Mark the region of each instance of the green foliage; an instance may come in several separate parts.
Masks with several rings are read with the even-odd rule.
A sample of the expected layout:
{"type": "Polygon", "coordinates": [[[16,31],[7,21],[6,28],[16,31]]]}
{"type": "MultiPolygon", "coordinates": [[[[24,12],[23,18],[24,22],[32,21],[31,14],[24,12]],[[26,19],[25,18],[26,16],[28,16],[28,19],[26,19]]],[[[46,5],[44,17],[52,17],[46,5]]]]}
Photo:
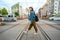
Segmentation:
{"type": "Polygon", "coordinates": [[[60,16],[60,13],[59,13],[54,16],[60,16]]]}
{"type": "Polygon", "coordinates": [[[52,17],[53,16],[49,16],[48,18],[52,17]]]}
{"type": "Polygon", "coordinates": [[[3,15],[8,15],[7,9],[4,8],[1,10],[2,14],[3,15]]]}
{"type": "Polygon", "coordinates": [[[0,13],[1,15],[1,11],[0,9],[0,13]]]}
{"type": "Polygon", "coordinates": [[[19,13],[17,12],[15,12],[15,16],[19,16],[19,13]]]}

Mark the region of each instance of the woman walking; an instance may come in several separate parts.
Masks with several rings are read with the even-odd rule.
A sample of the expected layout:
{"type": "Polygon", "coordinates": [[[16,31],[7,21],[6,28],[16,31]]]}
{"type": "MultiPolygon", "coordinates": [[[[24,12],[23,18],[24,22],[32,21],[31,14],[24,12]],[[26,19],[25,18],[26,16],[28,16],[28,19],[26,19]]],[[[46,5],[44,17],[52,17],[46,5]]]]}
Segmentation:
{"type": "Polygon", "coordinates": [[[31,30],[32,27],[34,27],[35,31],[34,35],[35,34],[37,34],[38,29],[37,28],[35,18],[36,14],[35,16],[35,10],[34,12],[33,7],[29,7],[30,13],[29,18],[30,24],[26,32],[29,32],[27,31],[31,30]]]}

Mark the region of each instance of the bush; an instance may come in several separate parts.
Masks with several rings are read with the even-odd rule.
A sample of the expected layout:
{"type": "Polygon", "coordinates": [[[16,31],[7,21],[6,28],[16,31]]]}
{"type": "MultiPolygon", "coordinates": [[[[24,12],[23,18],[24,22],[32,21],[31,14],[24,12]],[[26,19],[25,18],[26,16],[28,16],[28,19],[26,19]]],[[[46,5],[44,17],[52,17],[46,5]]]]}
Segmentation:
{"type": "Polygon", "coordinates": [[[3,8],[1,11],[1,13],[3,16],[8,15],[8,12],[6,8],[3,8]]]}
{"type": "Polygon", "coordinates": [[[54,16],[60,16],[60,13],[59,13],[54,16]]]}
{"type": "Polygon", "coordinates": [[[15,12],[15,16],[19,16],[19,13],[17,12],[15,12]]]}

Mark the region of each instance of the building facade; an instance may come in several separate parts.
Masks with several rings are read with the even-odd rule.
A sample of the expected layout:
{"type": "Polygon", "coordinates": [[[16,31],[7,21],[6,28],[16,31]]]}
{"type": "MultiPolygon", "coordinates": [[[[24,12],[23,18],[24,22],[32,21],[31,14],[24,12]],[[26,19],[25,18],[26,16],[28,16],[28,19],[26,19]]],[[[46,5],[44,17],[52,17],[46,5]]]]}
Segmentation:
{"type": "Polygon", "coordinates": [[[15,12],[18,12],[19,14],[19,3],[15,4],[11,7],[12,14],[15,15],[15,12]]]}
{"type": "Polygon", "coordinates": [[[19,16],[17,17],[22,18],[26,18],[26,14],[28,14],[28,9],[27,8],[25,9],[19,4],[21,3],[18,3],[14,4],[11,8],[12,13],[15,17],[15,12],[18,12],[19,14],[19,16]]]}
{"type": "Polygon", "coordinates": [[[11,8],[12,14],[15,15],[15,14],[13,13],[18,12],[20,17],[23,15],[23,11],[22,13],[23,9],[21,5],[20,4],[20,3],[18,3],[14,4],[11,8]]]}
{"type": "Polygon", "coordinates": [[[60,0],[54,0],[54,13],[60,13],[60,0]]]}
{"type": "Polygon", "coordinates": [[[60,13],[60,0],[47,0],[47,2],[43,5],[42,10],[43,11],[40,11],[42,16],[46,15],[45,16],[52,14],[51,15],[60,13]]]}
{"type": "Polygon", "coordinates": [[[48,12],[53,14],[54,12],[54,0],[50,0],[46,2],[48,2],[48,12]]]}
{"type": "Polygon", "coordinates": [[[48,2],[49,8],[49,12],[53,14],[55,14],[60,13],[60,0],[51,0],[48,2]]]}
{"type": "Polygon", "coordinates": [[[43,6],[41,10],[40,9],[41,19],[44,15],[44,17],[49,16],[51,15],[49,14],[54,14],[54,0],[47,0],[47,1],[43,6]]]}

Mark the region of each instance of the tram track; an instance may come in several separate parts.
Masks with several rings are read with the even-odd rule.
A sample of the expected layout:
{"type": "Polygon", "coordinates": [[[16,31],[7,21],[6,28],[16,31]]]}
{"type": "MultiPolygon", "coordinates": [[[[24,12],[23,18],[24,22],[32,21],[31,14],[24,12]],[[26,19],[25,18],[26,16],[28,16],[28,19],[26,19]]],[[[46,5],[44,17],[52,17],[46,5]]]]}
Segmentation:
{"type": "Polygon", "coordinates": [[[39,29],[45,38],[45,40],[51,40],[51,39],[47,34],[41,27],[42,25],[37,24],[39,29]]]}
{"type": "Polygon", "coordinates": [[[21,40],[22,36],[23,38],[24,32],[22,31],[26,31],[27,27],[29,24],[27,24],[23,30],[19,33],[16,39],[17,40],[21,40]]]}
{"type": "MultiPolygon", "coordinates": [[[[43,40],[51,40],[51,39],[44,30],[40,27],[42,25],[37,24],[39,30],[44,37],[45,39],[43,40]]],[[[21,34],[20,32],[16,40],[22,40],[23,35],[24,37],[24,33],[23,30],[24,32],[27,28],[27,25],[21,32],[21,34]]],[[[28,40],[26,39],[31,40],[27,38],[23,40],[28,40]]],[[[35,39],[39,40],[36,38],[35,38],[35,39]]],[[[40,40],[42,40],[41,38],[40,40]]],[[[38,33],[39,33],[39,32],[38,31],[38,33]]],[[[27,35],[26,34],[26,36],[27,36],[27,35]]]]}

